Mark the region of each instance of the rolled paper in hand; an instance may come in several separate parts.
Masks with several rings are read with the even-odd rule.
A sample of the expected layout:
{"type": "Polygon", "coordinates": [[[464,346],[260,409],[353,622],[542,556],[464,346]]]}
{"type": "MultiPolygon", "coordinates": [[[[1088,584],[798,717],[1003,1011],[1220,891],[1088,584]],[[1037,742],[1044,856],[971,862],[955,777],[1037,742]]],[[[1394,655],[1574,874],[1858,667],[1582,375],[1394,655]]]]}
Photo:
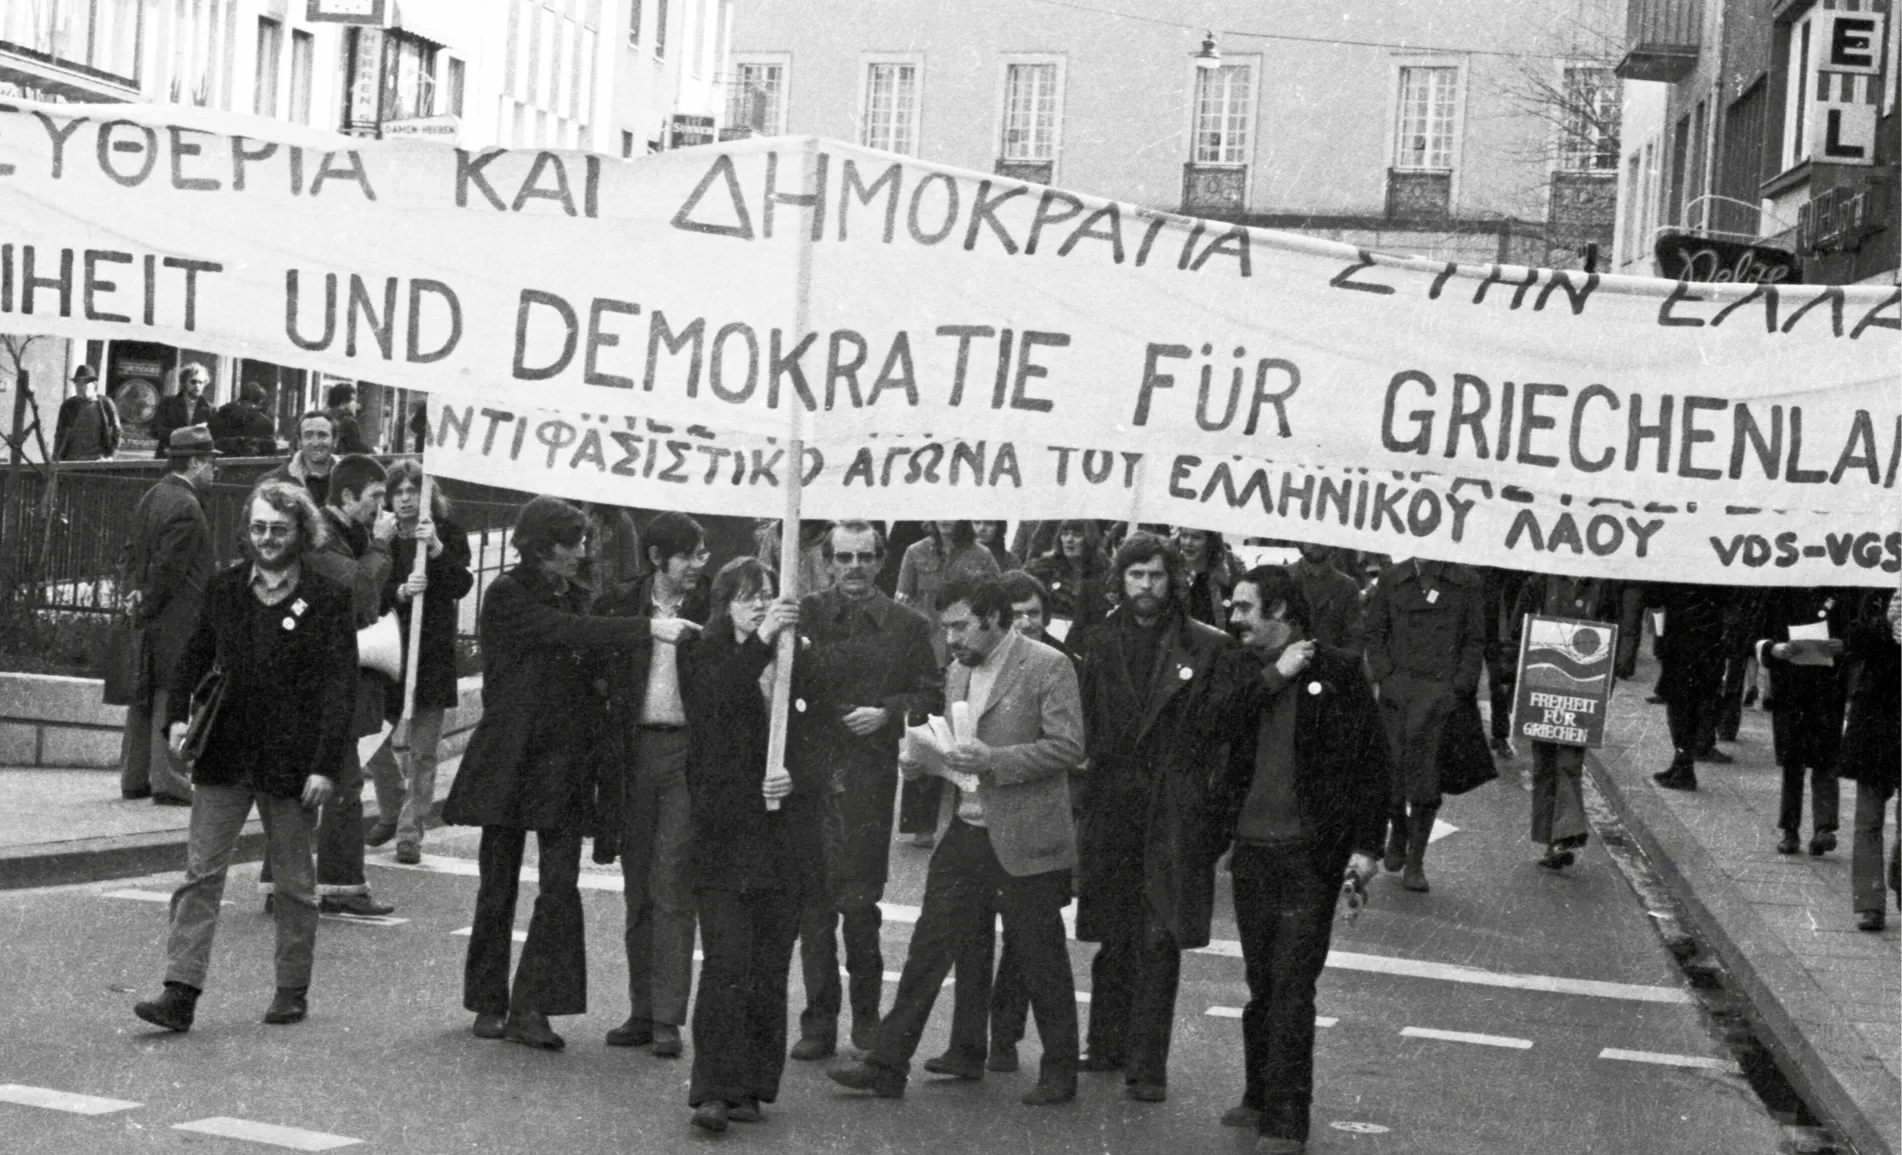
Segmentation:
{"type": "Polygon", "coordinates": [[[963,743],[976,737],[972,730],[969,702],[959,701],[951,704],[948,717],[954,741],[958,743],[963,743]]]}

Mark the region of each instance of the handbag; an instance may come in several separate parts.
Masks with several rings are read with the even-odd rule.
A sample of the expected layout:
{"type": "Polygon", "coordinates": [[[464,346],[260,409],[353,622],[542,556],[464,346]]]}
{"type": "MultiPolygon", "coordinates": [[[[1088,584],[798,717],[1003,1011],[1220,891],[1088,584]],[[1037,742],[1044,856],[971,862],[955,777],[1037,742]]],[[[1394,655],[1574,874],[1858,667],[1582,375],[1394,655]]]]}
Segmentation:
{"type": "Polygon", "coordinates": [[[127,706],[142,702],[149,697],[149,680],[145,631],[128,616],[123,615],[113,621],[101,660],[101,674],[103,681],[103,702],[108,705],[127,706]]]}
{"type": "Polygon", "coordinates": [[[228,678],[221,665],[215,663],[212,669],[202,678],[193,692],[180,758],[187,767],[192,767],[205,750],[223,704],[228,685],[228,678]]]}

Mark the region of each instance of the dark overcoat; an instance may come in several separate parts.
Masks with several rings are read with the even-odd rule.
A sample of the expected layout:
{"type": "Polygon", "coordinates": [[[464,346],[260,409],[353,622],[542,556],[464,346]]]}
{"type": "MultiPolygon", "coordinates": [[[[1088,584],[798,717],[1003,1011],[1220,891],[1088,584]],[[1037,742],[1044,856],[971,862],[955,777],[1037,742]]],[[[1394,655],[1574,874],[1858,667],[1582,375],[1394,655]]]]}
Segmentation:
{"type": "Polygon", "coordinates": [[[196,626],[215,565],[209,526],[198,490],[180,474],[168,473],[142,496],[134,515],[135,532],[128,543],[122,579],[128,588],[140,591],[138,624],[143,631],[148,671],[142,681],[156,690],[165,688],[196,626]]]}
{"type": "Polygon", "coordinates": [[[1483,592],[1480,576],[1468,567],[1435,561],[1389,565],[1380,575],[1368,605],[1366,619],[1368,673],[1380,686],[1380,708],[1393,766],[1396,799],[1423,805],[1436,804],[1450,785],[1455,792],[1497,776],[1484,740],[1470,741],[1477,720],[1476,693],[1484,663],[1483,592]]]}
{"type": "Polygon", "coordinates": [[[1366,642],[1364,613],[1359,589],[1354,580],[1331,565],[1311,567],[1304,563],[1288,567],[1308,604],[1310,624],[1309,634],[1319,648],[1328,650],[1340,659],[1349,660],[1357,667],[1362,667],[1366,642]]]}
{"type": "MultiPolygon", "coordinates": [[[[460,612],[459,601],[474,587],[467,533],[449,519],[435,520],[436,532],[444,547],[441,553],[424,563],[428,586],[423,599],[422,635],[417,668],[416,707],[451,709],[457,706],[456,642],[460,612]]],[[[409,642],[413,601],[397,601],[396,589],[408,581],[414,566],[417,545],[415,538],[398,536],[391,544],[390,567],[382,588],[383,610],[396,612],[406,652],[409,642]]],[[[404,689],[402,680],[393,681],[386,699],[386,715],[393,719],[401,715],[404,689]]]]}
{"type": "Polygon", "coordinates": [[[297,797],[311,774],[334,778],[349,742],[357,669],[356,639],[350,593],[305,563],[292,596],[275,606],[263,607],[250,590],[251,564],[242,560],[216,572],[208,582],[203,611],[170,681],[168,712],[173,722],[183,722],[189,714],[191,693],[216,660],[228,679],[225,701],[192,775],[196,783],[245,787],[276,797],[297,797]]]}
{"type": "Polygon", "coordinates": [[[766,767],[770,715],[760,681],[775,652],[754,634],[741,643],[730,630],[695,639],[682,650],[682,687],[690,734],[690,753],[686,774],[694,830],[693,867],[695,888],[747,894],[768,891],[795,891],[821,861],[820,787],[806,764],[793,771],[793,789],[776,810],[768,810],[760,790],[766,767]]]}
{"type": "Polygon", "coordinates": [[[151,423],[151,431],[156,443],[155,456],[162,459],[168,456],[168,444],[171,433],[177,429],[195,425],[209,425],[213,414],[212,407],[202,394],[196,399],[190,398],[181,390],[160,399],[155,408],[151,423]]]}
{"type": "Polygon", "coordinates": [[[1858,590],[1788,587],[1771,590],[1762,602],[1758,651],[1760,666],[1769,674],[1773,745],[1778,764],[1834,768],[1839,758],[1846,705],[1848,663],[1844,655],[1827,666],[1803,666],[1773,656],[1773,645],[1790,640],[1792,626],[1826,626],[1829,637],[1845,641],[1859,598],[1858,590]]]}
{"type": "Polygon", "coordinates": [[[1664,612],[1664,634],[1657,641],[1657,653],[1661,667],[1658,691],[1668,702],[1684,703],[1713,701],[1721,691],[1727,658],[1724,635],[1724,606],[1728,595],[1722,587],[1687,583],[1649,584],[1645,590],[1646,606],[1664,612]]]}
{"type": "Polygon", "coordinates": [[[1227,634],[1173,611],[1158,637],[1156,653],[1128,654],[1128,647],[1144,644],[1148,636],[1128,623],[1126,608],[1119,608],[1079,638],[1076,649],[1089,767],[1081,776],[1077,938],[1086,941],[1105,941],[1142,934],[1149,909],[1184,950],[1205,945],[1209,940],[1215,861],[1222,850],[1218,812],[1211,806],[1211,785],[1222,769],[1217,759],[1221,739],[1206,726],[1215,660],[1234,643],[1227,634]],[[1131,668],[1150,671],[1146,682],[1131,677],[1131,668]]]}
{"type": "MultiPolygon", "coordinates": [[[[374,540],[366,528],[345,518],[335,507],[323,508],[330,532],[323,547],[308,554],[307,563],[329,579],[351,591],[356,628],[361,629],[375,623],[382,612],[385,582],[390,572],[391,558],[388,544],[374,540]]],[[[364,737],[382,729],[390,678],[378,671],[360,667],[353,719],[353,737],[364,737]]]]}
{"type": "MultiPolygon", "coordinates": [[[[1356,851],[1376,857],[1381,853],[1391,791],[1389,758],[1374,695],[1362,676],[1361,661],[1318,646],[1309,666],[1281,692],[1296,694],[1292,745],[1295,794],[1303,826],[1312,840],[1312,860],[1318,877],[1340,878],[1350,855],[1356,851]]],[[[1217,658],[1208,725],[1230,749],[1224,772],[1214,791],[1220,845],[1231,842],[1255,777],[1262,712],[1273,695],[1263,680],[1264,659],[1252,649],[1236,648],[1217,658]]]]}
{"type": "Polygon", "coordinates": [[[1846,645],[1851,681],[1839,766],[1841,775],[1886,794],[1895,792],[1902,783],[1902,651],[1887,615],[1895,590],[1870,590],[1863,593],[1858,610],[1847,631],[1846,645]]]}
{"type": "Polygon", "coordinates": [[[793,714],[789,770],[807,775],[837,800],[827,818],[825,853],[826,884],[835,891],[881,890],[886,880],[898,778],[896,751],[908,714],[935,712],[942,708],[942,673],[935,660],[929,624],[921,614],[877,592],[857,603],[834,588],[801,599],[801,642],[794,668],[800,695],[793,714]],[[889,724],[867,736],[856,736],[842,724],[843,713],[858,706],[881,706],[889,712],[889,724]]]}
{"type": "Polygon", "coordinates": [[[638,660],[652,642],[646,618],[606,619],[589,614],[590,590],[573,584],[560,592],[536,566],[520,563],[494,580],[484,598],[477,627],[483,663],[483,714],[470,740],[443,810],[448,824],[556,831],[594,831],[604,707],[595,683],[603,659],[638,660]]]}

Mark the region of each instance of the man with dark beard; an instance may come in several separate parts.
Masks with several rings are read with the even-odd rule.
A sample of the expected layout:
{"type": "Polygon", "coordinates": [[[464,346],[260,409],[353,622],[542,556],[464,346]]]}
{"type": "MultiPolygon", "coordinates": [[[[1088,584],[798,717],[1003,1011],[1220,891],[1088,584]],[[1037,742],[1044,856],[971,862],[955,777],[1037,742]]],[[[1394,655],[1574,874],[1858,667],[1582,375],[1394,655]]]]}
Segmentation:
{"type": "Polygon", "coordinates": [[[1081,777],[1077,939],[1102,943],[1094,962],[1085,1070],[1125,1070],[1126,1094],[1137,1101],[1158,1102],[1166,1098],[1166,1066],[1182,951],[1208,943],[1216,847],[1207,792],[1214,746],[1196,720],[1203,715],[1215,658],[1233,644],[1226,633],[1190,618],[1182,601],[1184,574],[1175,544],[1153,534],[1138,531],[1119,547],[1110,577],[1122,600],[1104,621],[1084,634],[1077,647],[1090,768],[1081,777]]]}
{"type": "Polygon", "coordinates": [[[276,867],[276,995],[265,1015],[265,1023],[293,1023],[304,1019],[318,916],[311,845],[315,811],[332,794],[334,769],[348,744],[356,681],[356,645],[350,591],[326,579],[305,563],[329,533],[309,496],[290,483],[266,481],[258,486],[247,506],[246,558],[211,577],[198,624],[170,680],[168,740],[175,755],[184,754],[185,726],[194,689],[215,664],[227,681],[223,701],[195,767],[185,880],[172,898],[166,981],[160,998],[134,1006],[139,1018],[173,1032],[189,1030],[206,976],[229,861],[254,803],[265,821],[267,859],[276,867]]]}

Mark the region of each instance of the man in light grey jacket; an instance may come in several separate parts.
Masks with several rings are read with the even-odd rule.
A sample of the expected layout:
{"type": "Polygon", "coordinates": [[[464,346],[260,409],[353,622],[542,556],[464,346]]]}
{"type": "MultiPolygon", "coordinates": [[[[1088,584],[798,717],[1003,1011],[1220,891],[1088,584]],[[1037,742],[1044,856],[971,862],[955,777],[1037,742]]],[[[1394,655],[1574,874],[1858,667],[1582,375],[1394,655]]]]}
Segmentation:
{"type": "Polygon", "coordinates": [[[1022,973],[1044,1048],[1038,1085],[1022,1100],[1032,1106],[1074,1100],[1079,1049],[1076,1003],[1061,911],[1069,903],[1076,855],[1068,776],[1083,758],[1081,704],[1074,667],[1062,653],[1012,631],[1011,599],[994,577],[950,581],[937,595],[940,620],[953,661],[946,680],[946,714],[964,702],[976,737],[965,737],[944,759],[965,780],[942,798],[925,897],[893,1006],[864,1062],[828,1072],[837,1083],[886,1097],[902,1097],[909,1067],[940,988],[955,963],[958,975],[950,1050],[923,1065],[931,1072],[976,1080],[984,1075],[995,921],[999,915],[1022,973]]]}

